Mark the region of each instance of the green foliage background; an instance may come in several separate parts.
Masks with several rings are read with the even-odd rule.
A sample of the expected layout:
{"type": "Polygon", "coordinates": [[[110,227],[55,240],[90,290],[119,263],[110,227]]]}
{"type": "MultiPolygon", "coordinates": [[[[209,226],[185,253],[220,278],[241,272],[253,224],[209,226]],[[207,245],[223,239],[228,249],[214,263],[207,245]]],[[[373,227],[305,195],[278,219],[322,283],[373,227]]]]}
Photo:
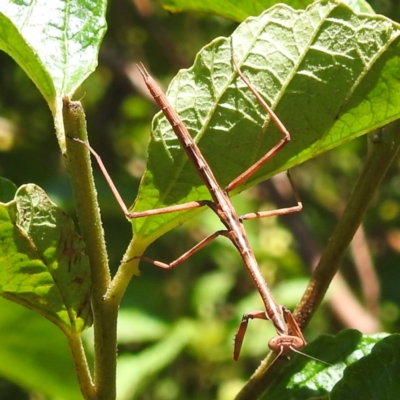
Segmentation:
{"type": "MultiPolygon", "coordinates": [[[[123,300],[119,331],[120,370],[119,375],[120,398],[169,399],[232,398],[266,353],[267,339],[273,335],[273,328],[262,322],[251,323],[240,362],[231,361],[233,335],[243,312],[260,307],[258,297],[236,252],[228,242],[220,239],[172,272],[162,271],[146,263],[141,264],[142,276],[133,279],[123,300]]],[[[74,98],[81,99],[86,112],[91,144],[100,154],[128,206],[133,202],[145,164],[151,119],[158,109],[152,104],[133,65],[141,60],[165,88],[178,69],[190,66],[198,50],[217,36],[228,36],[237,24],[216,16],[194,13],[170,14],[163,10],[158,2],[136,2],[121,0],[108,5],[108,30],[102,46],[98,68],[84,83],[74,98]]],[[[291,308],[296,304],[305,286],[311,265],[328,238],[352,188],[367,151],[367,138],[362,137],[292,170],[305,207],[300,215],[246,223],[251,241],[267,281],[273,283],[277,300],[291,308]]],[[[28,182],[41,186],[64,211],[73,216],[74,210],[71,194],[55,136],[50,111],[40,93],[21,69],[4,53],[0,53],[0,175],[7,177],[18,186],[28,182]]],[[[34,392],[41,392],[41,380],[49,381],[55,387],[47,391],[46,398],[57,398],[55,394],[61,391],[69,399],[80,399],[68,347],[60,333],[47,320],[1,299],[0,337],[10,351],[0,353],[0,363],[10,365],[17,357],[23,357],[26,373],[37,372],[28,380],[23,380],[9,368],[0,367],[4,378],[0,383],[1,399],[28,399],[34,392]],[[54,368],[55,351],[57,356],[59,368],[54,368]],[[45,375],[50,369],[54,375],[45,375]]],[[[399,331],[400,273],[398,266],[400,248],[399,165],[398,161],[391,169],[365,221],[364,228],[381,289],[377,317],[385,332],[399,331]]],[[[206,212],[159,239],[147,252],[148,257],[165,261],[174,259],[220,225],[214,215],[206,212]]],[[[120,212],[101,175],[97,173],[97,183],[105,233],[112,266],[117,266],[131,238],[131,226],[120,212]]],[[[270,182],[243,194],[234,200],[239,213],[277,206],[280,199],[270,182]]],[[[336,333],[344,326],[327,302],[306,331],[308,341],[322,333],[336,333]]],[[[353,257],[349,254],[341,269],[357,296],[367,308],[353,257]]],[[[400,22],[400,6],[395,1],[376,1],[370,3],[377,12],[400,22]]]]}

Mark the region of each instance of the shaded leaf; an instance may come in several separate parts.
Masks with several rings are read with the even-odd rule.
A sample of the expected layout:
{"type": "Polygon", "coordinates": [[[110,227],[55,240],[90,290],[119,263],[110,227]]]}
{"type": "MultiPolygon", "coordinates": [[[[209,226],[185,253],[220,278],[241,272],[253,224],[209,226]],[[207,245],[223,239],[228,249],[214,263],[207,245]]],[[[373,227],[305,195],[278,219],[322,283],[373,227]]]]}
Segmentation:
{"type": "MultiPolygon", "coordinates": [[[[225,0],[219,1],[207,0],[203,1],[195,0],[164,0],[163,5],[165,9],[171,12],[195,11],[212,13],[236,21],[240,22],[250,16],[255,16],[260,14],[267,9],[280,2],[276,0],[240,1],[242,0],[225,0]]],[[[292,8],[300,9],[304,8],[315,1],[313,0],[293,0],[288,3],[292,8]]]]}
{"type": "Polygon", "coordinates": [[[76,232],[72,219],[56,206],[39,187],[32,185],[24,185],[17,192],[14,200],[7,204],[0,204],[0,295],[8,299],[23,305],[43,315],[60,327],[67,334],[71,331],[80,332],[91,324],[90,291],[91,286],[89,265],[87,256],[83,253],[84,245],[81,238],[76,232]]]}
{"type": "MultiPolygon", "coordinates": [[[[297,400],[308,399],[312,397],[319,397],[327,395],[347,371],[347,367],[366,356],[370,353],[374,345],[382,340],[388,334],[362,335],[359,331],[353,330],[345,330],[335,336],[329,335],[322,336],[301,350],[308,354],[332,365],[327,365],[322,362],[309,359],[302,355],[295,355],[292,360],[281,372],[278,379],[276,379],[263,398],[273,400],[294,398],[297,400]]],[[[361,397],[352,397],[355,398],[365,398],[361,397]]]]}
{"type": "Polygon", "coordinates": [[[3,202],[7,202],[12,200],[17,190],[17,186],[11,181],[5,178],[1,177],[0,178],[0,201],[3,202]]]}
{"type": "MultiPolygon", "coordinates": [[[[178,12],[191,11],[205,12],[218,15],[236,21],[241,22],[250,16],[257,16],[267,9],[277,4],[283,2],[278,0],[252,0],[248,1],[232,0],[223,0],[218,2],[210,0],[164,0],[163,5],[168,11],[178,13],[178,12]]],[[[372,7],[364,0],[342,0],[342,3],[346,4],[355,11],[360,12],[374,13],[372,7]]],[[[295,9],[302,9],[314,2],[314,0],[289,0],[284,3],[295,9]]]]}
{"type": "MultiPolygon", "coordinates": [[[[256,18],[250,18],[240,25],[232,35],[234,56],[242,71],[275,111],[292,135],[292,141],[245,184],[241,190],[316,156],[343,143],[380,127],[398,118],[400,114],[399,46],[400,26],[382,16],[358,15],[346,6],[337,2],[323,1],[314,4],[304,11],[296,11],[284,5],[275,6],[256,18]]],[[[213,41],[198,54],[192,68],[179,72],[168,89],[168,97],[199,146],[222,188],[258,160],[283,137],[231,66],[231,39],[220,38],[213,41]]],[[[133,211],[148,210],[190,201],[210,198],[196,171],[187,158],[166,119],[159,113],[153,121],[153,134],[149,147],[148,164],[133,211]]],[[[197,211],[134,219],[132,223],[137,242],[150,243],[162,234],[186,220],[197,211]]]]}
{"type": "Polygon", "coordinates": [[[335,400],[341,400],[362,398],[364,400],[375,399],[388,400],[397,398],[400,391],[400,382],[398,378],[400,375],[400,335],[396,334],[387,337],[375,345],[370,354],[351,365],[344,371],[343,379],[333,388],[330,399],[335,400]]]}

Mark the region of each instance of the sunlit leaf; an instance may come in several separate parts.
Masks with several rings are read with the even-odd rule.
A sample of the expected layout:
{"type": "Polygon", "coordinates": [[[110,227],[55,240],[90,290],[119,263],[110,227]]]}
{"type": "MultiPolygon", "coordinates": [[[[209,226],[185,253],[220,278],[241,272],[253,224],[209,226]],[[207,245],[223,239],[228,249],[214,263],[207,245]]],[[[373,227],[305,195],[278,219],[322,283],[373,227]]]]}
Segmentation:
{"type": "MultiPolygon", "coordinates": [[[[258,160],[281,139],[282,135],[233,68],[231,60],[231,39],[235,59],[243,72],[275,111],[291,133],[292,141],[239,189],[244,189],[280,172],[288,169],[339,145],[380,127],[398,118],[400,114],[399,46],[400,26],[382,16],[356,14],[345,5],[332,1],[323,1],[314,4],[304,11],[296,11],[285,5],[275,6],[256,18],[250,18],[241,24],[230,38],[218,38],[201,50],[191,68],[179,72],[168,89],[168,97],[199,146],[222,188],[258,160]]],[[[153,123],[153,134],[149,147],[148,165],[133,210],[138,211],[158,208],[210,197],[197,172],[181,148],[166,118],[159,112],[153,123]]],[[[187,219],[193,212],[160,215],[149,218],[139,218],[132,221],[137,240],[149,243],[162,234],[187,219]]]]}
{"type": "Polygon", "coordinates": [[[94,70],[97,64],[98,49],[106,28],[105,17],[106,0],[51,0],[21,1],[2,0],[0,4],[0,49],[8,53],[30,77],[45,98],[54,113],[56,106],[56,100],[65,95],[71,96],[84,79],[94,70]]]}

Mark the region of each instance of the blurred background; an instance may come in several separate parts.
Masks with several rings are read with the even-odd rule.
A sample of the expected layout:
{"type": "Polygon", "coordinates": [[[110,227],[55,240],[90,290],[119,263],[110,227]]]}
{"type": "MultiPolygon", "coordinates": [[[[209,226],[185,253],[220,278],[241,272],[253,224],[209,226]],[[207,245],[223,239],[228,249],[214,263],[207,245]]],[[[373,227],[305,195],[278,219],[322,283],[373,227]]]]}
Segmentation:
{"type": "MultiPolygon", "coordinates": [[[[141,276],[133,279],[123,300],[119,330],[119,377],[120,399],[231,399],[267,354],[267,341],[275,334],[272,326],[264,321],[251,321],[239,362],[232,361],[233,337],[243,312],[263,307],[238,254],[229,241],[220,238],[172,271],[163,271],[149,264],[141,263],[141,276]]],[[[238,24],[215,16],[195,13],[171,14],[163,10],[159,1],[141,0],[110,0],[108,10],[108,29],[101,49],[98,69],[85,82],[74,97],[82,101],[86,114],[90,142],[102,158],[128,206],[133,203],[146,163],[146,155],[152,117],[158,111],[133,64],[141,60],[165,89],[179,69],[190,67],[198,51],[216,37],[230,35],[238,24]]],[[[327,241],[353,187],[366,156],[368,139],[364,136],[293,169],[292,174],[305,208],[296,215],[245,222],[250,240],[265,277],[278,301],[292,309],[302,295],[310,273],[327,241]]],[[[386,177],[341,267],[341,275],[333,284],[323,305],[305,332],[308,341],[324,333],[336,333],[350,326],[366,333],[399,331],[400,279],[400,165],[397,159],[386,177]]],[[[0,53],[0,174],[17,184],[34,183],[42,187],[56,204],[73,217],[75,213],[71,192],[55,136],[51,114],[38,90],[13,60],[4,53],[0,53]]],[[[42,339],[55,338],[49,362],[56,364],[59,357],[67,360],[58,373],[75,380],[68,349],[59,344],[63,339],[57,329],[46,321],[38,323],[32,313],[2,300],[0,315],[0,336],[6,349],[15,348],[23,359],[32,343],[26,340],[28,332],[42,339]],[[35,328],[31,331],[27,325],[32,319],[35,328]]],[[[208,234],[220,228],[218,219],[211,213],[206,212],[157,240],[145,253],[151,258],[167,262],[172,261],[208,234]]],[[[96,165],[94,165],[96,181],[111,267],[115,271],[132,236],[131,226],[119,209],[96,165]]],[[[278,176],[272,180],[239,195],[233,199],[239,214],[295,204],[285,177],[278,176]]],[[[27,367],[16,359],[0,382],[0,400],[49,399],[28,379],[23,380],[11,370],[27,367]]],[[[370,2],[377,12],[400,22],[400,7],[397,0],[375,0],[370,2]]],[[[35,352],[45,358],[47,353],[39,347],[35,352]]],[[[85,337],[90,351],[91,335],[89,331],[85,337]]],[[[64,398],[79,399],[73,392],[64,398]]],[[[65,386],[68,378],[58,383],[65,386]]]]}

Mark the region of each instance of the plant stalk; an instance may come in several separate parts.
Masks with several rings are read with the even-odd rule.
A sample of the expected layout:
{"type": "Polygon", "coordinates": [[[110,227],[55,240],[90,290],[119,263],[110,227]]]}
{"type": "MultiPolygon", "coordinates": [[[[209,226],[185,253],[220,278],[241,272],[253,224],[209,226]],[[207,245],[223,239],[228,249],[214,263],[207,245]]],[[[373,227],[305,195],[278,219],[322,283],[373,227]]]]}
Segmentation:
{"type": "Polygon", "coordinates": [[[85,400],[97,400],[97,397],[95,387],[91,377],[90,371],[84,349],[80,334],[74,332],[71,334],[67,334],[68,343],[72,353],[79,382],[80,388],[85,400]]]}
{"type": "Polygon", "coordinates": [[[105,302],[104,298],[111,281],[105,242],[91,165],[89,152],[86,146],[71,139],[75,137],[87,142],[86,120],[81,103],[63,98],[63,118],[66,136],[66,163],[73,191],[81,233],[86,245],[86,252],[90,261],[92,284],[92,305],[94,324],[94,383],[97,396],[97,400],[112,400],[116,398],[116,362],[117,352],[116,345],[117,341],[116,334],[118,304],[105,302]]]}

